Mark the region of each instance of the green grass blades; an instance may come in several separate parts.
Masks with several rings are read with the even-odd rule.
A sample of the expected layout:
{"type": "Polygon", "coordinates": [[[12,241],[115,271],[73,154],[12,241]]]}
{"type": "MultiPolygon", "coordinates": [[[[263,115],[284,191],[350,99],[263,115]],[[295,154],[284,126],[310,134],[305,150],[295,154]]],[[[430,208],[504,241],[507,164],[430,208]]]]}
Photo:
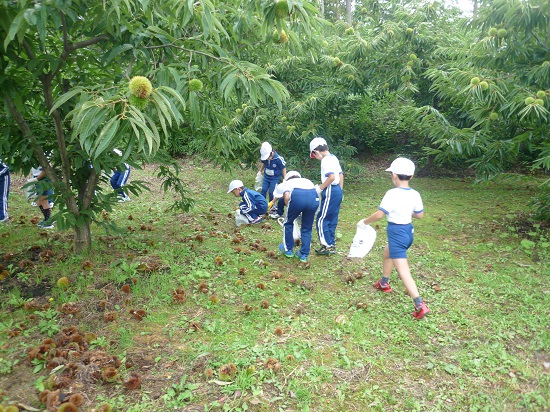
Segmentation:
{"type": "MultiPolygon", "coordinates": [[[[151,182],[152,190],[116,206],[102,217],[122,228],[120,233],[105,233],[93,226],[93,249],[85,256],[71,255],[72,233],[39,230],[31,221],[40,213],[24,201],[22,194],[13,189],[10,204],[11,224],[0,226],[3,306],[0,316],[0,379],[5,405],[17,401],[40,409],[39,390],[57,391],[69,385],[85,396],[81,410],[165,411],[179,409],[234,411],[344,411],[351,410],[394,411],[517,410],[541,411],[550,409],[550,334],[548,328],[550,248],[548,226],[530,220],[528,203],[535,180],[474,185],[470,179],[416,178],[410,184],[423,195],[426,217],[415,222],[415,242],[408,254],[411,270],[420,292],[433,312],[419,322],[410,315],[414,307],[395,271],[391,277],[393,293],[380,293],[371,286],[380,277],[382,251],[386,243],[385,220],[374,225],[379,235],[372,251],[362,260],[346,258],[359,219],[373,213],[392,183],[385,172],[366,166],[360,175],[347,177],[338,230],[337,255],[311,256],[308,265],[283,257],[278,251],[283,229],[271,218],[259,225],[236,228],[232,212],[240,200],[226,193],[228,182],[237,177],[252,187],[256,173],[251,169],[234,176],[194,159],[184,159],[187,186],[195,198],[195,206],[188,214],[169,211],[173,196],[160,192],[148,166],[131,177],[151,182]],[[56,282],[64,276],[70,283],[60,288],[56,282]]],[[[56,402],[43,393],[43,402],[56,402]]]]}

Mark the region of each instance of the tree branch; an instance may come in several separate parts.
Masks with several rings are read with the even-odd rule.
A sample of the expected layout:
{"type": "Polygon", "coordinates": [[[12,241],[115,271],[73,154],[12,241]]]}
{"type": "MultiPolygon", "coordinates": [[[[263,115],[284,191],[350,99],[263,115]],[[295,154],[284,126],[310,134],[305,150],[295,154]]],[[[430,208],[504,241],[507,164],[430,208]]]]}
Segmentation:
{"type": "Polygon", "coordinates": [[[29,44],[25,38],[22,43],[25,50],[30,61],[35,59],[35,56],[29,44]]]}
{"type": "Polygon", "coordinates": [[[232,62],[228,59],[223,58],[215,56],[209,53],[204,52],[185,48],[181,46],[178,46],[173,43],[168,43],[168,44],[153,46],[146,46],[143,48],[150,49],[155,49],[162,48],[171,47],[191,53],[195,53],[197,54],[206,56],[218,61],[222,61],[224,62],[231,63],[232,62]]]}
{"type": "Polygon", "coordinates": [[[69,46],[68,36],[67,29],[65,14],[63,13],[61,13],[62,21],[63,41],[63,46],[64,50],[68,50],[69,46]]]}
{"type": "Polygon", "coordinates": [[[108,40],[110,36],[106,35],[101,35],[81,42],[70,44],[69,45],[69,49],[71,52],[75,50],[88,47],[88,46],[96,44],[104,40],[108,40]]]}
{"type": "Polygon", "coordinates": [[[49,179],[53,182],[58,182],[59,180],[54,170],[51,166],[45,154],[29,126],[9,96],[3,95],[4,99],[6,102],[10,112],[23,134],[23,138],[29,140],[34,153],[40,164],[44,169],[49,179]]]}

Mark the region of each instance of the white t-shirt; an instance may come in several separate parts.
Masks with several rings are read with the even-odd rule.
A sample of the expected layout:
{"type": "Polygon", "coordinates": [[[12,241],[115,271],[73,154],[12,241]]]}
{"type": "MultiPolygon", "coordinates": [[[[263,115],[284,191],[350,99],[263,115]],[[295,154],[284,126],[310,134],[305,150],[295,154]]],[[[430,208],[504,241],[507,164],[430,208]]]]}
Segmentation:
{"type": "Polygon", "coordinates": [[[338,185],[340,182],[340,175],[342,171],[339,161],[336,156],[331,154],[324,157],[321,161],[321,182],[324,183],[327,179],[330,174],[334,174],[335,178],[331,185],[338,185]]]}
{"type": "Polygon", "coordinates": [[[291,194],[294,189],[314,189],[314,185],[309,179],[303,178],[292,178],[287,181],[277,185],[273,192],[274,197],[278,198],[282,198],[285,192],[290,192],[291,194]]]}
{"type": "Polygon", "coordinates": [[[387,216],[387,221],[398,224],[408,224],[412,222],[412,214],[422,212],[424,208],[420,194],[415,190],[411,188],[394,188],[387,191],[379,207],[387,216]]]}

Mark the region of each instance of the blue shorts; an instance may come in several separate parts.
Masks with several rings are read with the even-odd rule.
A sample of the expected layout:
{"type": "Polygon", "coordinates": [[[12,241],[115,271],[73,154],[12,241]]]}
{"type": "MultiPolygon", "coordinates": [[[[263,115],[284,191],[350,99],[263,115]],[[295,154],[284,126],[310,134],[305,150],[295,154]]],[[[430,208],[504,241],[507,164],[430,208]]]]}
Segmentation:
{"type": "Polygon", "coordinates": [[[389,254],[391,259],[407,258],[407,251],[414,241],[414,229],[412,224],[397,224],[388,222],[387,230],[389,254]]]}
{"type": "Polygon", "coordinates": [[[50,183],[50,180],[48,179],[44,179],[41,181],[45,183],[39,184],[35,184],[35,187],[37,191],[35,195],[41,197],[46,196],[50,197],[49,196],[53,195],[53,188],[51,188],[51,187],[46,190],[41,190],[41,188],[43,189],[45,185],[46,181],[48,183],[50,183]]]}

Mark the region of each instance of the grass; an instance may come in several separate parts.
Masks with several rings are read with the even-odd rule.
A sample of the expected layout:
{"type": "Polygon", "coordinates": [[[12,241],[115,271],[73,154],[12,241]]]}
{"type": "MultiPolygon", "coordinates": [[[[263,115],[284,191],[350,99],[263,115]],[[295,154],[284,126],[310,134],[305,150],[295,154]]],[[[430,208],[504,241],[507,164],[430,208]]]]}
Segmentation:
{"type": "Polygon", "coordinates": [[[40,408],[39,393],[50,374],[69,376],[69,366],[53,369],[55,356],[69,325],[87,340],[71,347],[76,373],[70,376],[71,386],[85,395],[81,410],[100,410],[108,403],[114,410],[311,411],[541,411],[550,409],[550,330],[547,323],[550,303],[550,244],[548,228],[530,220],[528,201],[537,180],[473,185],[469,179],[416,178],[412,184],[423,196],[427,217],[415,222],[415,242],[408,255],[412,273],[433,314],[418,322],[411,317],[412,305],[395,273],[392,278],[393,294],[378,293],[371,286],[381,273],[381,254],[386,241],[384,221],[377,224],[378,238],[372,252],[363,260],[345,258],[358,220],[374,211],[391,182],[381,166],[346,179],[345,198],[340,215],[338,256],[311,256],[309,268],[275,253],[283,232],[275,221],[237,230],[229,214],[239,201],[226,193],[227,183],[235,177],[253,183],[254,170],[233,176],[189,158],[182,165],[196,204],[190,213],[167,212],[173,195],[161,193],[148,168],[133,172],[132,179],[150,180],[153,190],[118,206],[107,217],[128,231],[120,236],[95,230],[93,249],[87,256],[71,255],[71,233],[41,232],[29,220],[39,212],[25,203],[14,178],[9,213],[16,219],[8,226],[0,226],[0,263],[8,276],[0,282],[3,298],[0,319],[0,386],[4,405],[17,402],[40,408]],[[50,336],[59,344],[40,359],[29,360],[27,353],[50,336]],[[109,383],[99,376],[106,367],[104,355],[119,358],[118,378],[109,383]],[[139,391],[125,388],[131,372],[141,375],[139,391]],[[65,276],[71,280],[68,288],[56,287],[57,278],[65,276]],[[185,302],[173,299],[175,289],[184,289],[185,302]],[[116,312],[113,322],[105,319],[116,312]]]}

